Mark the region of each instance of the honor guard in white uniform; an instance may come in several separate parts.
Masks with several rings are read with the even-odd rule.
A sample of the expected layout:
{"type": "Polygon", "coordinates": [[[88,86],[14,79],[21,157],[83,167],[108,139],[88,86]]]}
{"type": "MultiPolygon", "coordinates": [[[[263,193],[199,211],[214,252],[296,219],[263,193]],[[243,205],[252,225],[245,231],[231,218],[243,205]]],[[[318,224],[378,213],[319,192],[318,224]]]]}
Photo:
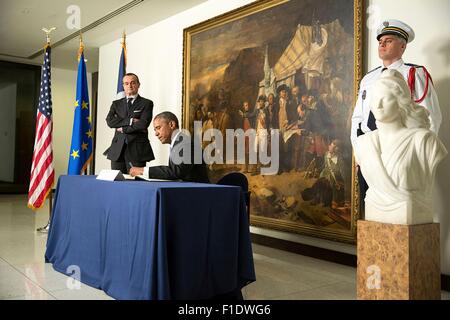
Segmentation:
{"type": "MultiPolygon", "coordinates": [[[[430,129],[438,134],[442,118],[438,100],[431,77],[425,67],[406,63],[402,60],[402,56],[406,48],[407,44],[414,40],[415,34],[411,27],[400,21],[391,19],[383,22],[377,29],[378,51],[379,57],[382,61],[382,66],[374,69],[366,74],[361,81],[357,101],[352,115],[351,136],[351,142],[354,147],[357,136],[376,129],[376,123],[375,118],[370,109],[371,94],[373,84],[379,79],[382,72],[388,69],[395,69],[401,73],[408,84],[412,97],[416,103],[426,108],[428,112],[431,124],[430,129]]],[[[368,188],[367,184],[362,175],[360,170],[357,171],[358,177],[360,193],[360,207],[359,209],[363,217],[365,206],[364,201],[366,192],[368,188]]]]}
{"type": "Polygon", "coordinates": [[[437,96],[433,84],[432,78],[424,66],[417,65],[406,63],[401,58],[406,48],[406,44],[414,40],[415,34],[411,27],[400,21],[391,19],[383,22],[377,29],[377,40],[379,41],[378,52],[383,65],[374,69],[366,74],[361,81],[356,105],[353,111],[351,133],[351,141],[353,146],[358,135],[377,129],[376,128],[375,118],[370,110],[371,90],[373,85],[385,69],[395,69],[400,72],[408,83],[412,96],[416,103],[428,109],[431,125],[430,129],[437,134],[442,120],[442,117],[437,96]]]}

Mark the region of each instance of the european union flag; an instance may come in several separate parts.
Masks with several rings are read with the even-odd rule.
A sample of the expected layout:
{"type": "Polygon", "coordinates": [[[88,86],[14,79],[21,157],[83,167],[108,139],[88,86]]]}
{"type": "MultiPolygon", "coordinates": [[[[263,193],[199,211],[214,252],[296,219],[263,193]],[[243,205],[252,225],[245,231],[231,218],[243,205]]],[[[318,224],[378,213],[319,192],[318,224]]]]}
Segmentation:
{"type": "Polygon", "coordinates": [[[81,55],[79,60],[77,80],[76,98],[75,105],[72,139],[70,151],[68,170],[68,175],[80,175],[85,170],[92,159],[93,135],[91,127],[91,118],[89,104],[88,86],[87,84],[86,67],[84,57],[83,49],[81,46],[81,55]]]}

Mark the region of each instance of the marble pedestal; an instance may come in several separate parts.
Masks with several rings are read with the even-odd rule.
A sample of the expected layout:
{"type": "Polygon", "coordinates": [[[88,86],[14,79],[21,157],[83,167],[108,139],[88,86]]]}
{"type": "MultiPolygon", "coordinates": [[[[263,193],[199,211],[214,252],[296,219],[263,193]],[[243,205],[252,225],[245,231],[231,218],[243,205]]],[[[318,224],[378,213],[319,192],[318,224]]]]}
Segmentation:
{"type": "Polygon", "coordinates": [[[377,299],[386,300],[394,299],[399,300],[434,299],[439,300],[441,296],[440,287],[440,232],[438,223],[432,223],[416,225],[400,225],[361,220],[357,224],[357,298],[361,300],[377,299]]]}

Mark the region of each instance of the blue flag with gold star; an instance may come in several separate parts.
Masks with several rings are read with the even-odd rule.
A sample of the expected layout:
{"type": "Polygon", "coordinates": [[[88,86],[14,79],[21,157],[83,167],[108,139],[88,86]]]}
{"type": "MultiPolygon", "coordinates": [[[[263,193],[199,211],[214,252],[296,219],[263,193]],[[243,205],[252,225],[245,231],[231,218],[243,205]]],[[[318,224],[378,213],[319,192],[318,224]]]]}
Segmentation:
{"type": "Polygon", "coordinates": [[[69,158],[68,173],[70,175],[79,175],[83,173],[92,159],[93,135],[91,127],[91,120],[89,102],[88,88],[86,70],[86,66],[84,58],[84,55],[82,47],[80,48],[81,54],[79,61],[77,80],[76,96],[73,127],[72,139],[69,158]]]}

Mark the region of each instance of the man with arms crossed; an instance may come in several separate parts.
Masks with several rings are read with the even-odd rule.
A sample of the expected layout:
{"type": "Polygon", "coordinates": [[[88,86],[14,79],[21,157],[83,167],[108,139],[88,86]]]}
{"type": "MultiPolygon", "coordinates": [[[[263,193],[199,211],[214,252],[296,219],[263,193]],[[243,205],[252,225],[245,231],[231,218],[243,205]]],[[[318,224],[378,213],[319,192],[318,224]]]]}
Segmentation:
{"type": "Polygon", "coordinates": [[[110,147],[104,153],[111,162],[111,169],[115,170],[119,170],[123,173],[127,173],[132,166],[145,166],[146,162],[154,159],[154,155],[148,137],[148,128],[152,118],[153,106],[153,102],[140,96],[138,92],[140,85],[137,75],[128,72],[123,78],[123,85],[126,97],[118,100],[113,101],[106,119],[108,126],[115,129],[115,133],[110,147]]]}

